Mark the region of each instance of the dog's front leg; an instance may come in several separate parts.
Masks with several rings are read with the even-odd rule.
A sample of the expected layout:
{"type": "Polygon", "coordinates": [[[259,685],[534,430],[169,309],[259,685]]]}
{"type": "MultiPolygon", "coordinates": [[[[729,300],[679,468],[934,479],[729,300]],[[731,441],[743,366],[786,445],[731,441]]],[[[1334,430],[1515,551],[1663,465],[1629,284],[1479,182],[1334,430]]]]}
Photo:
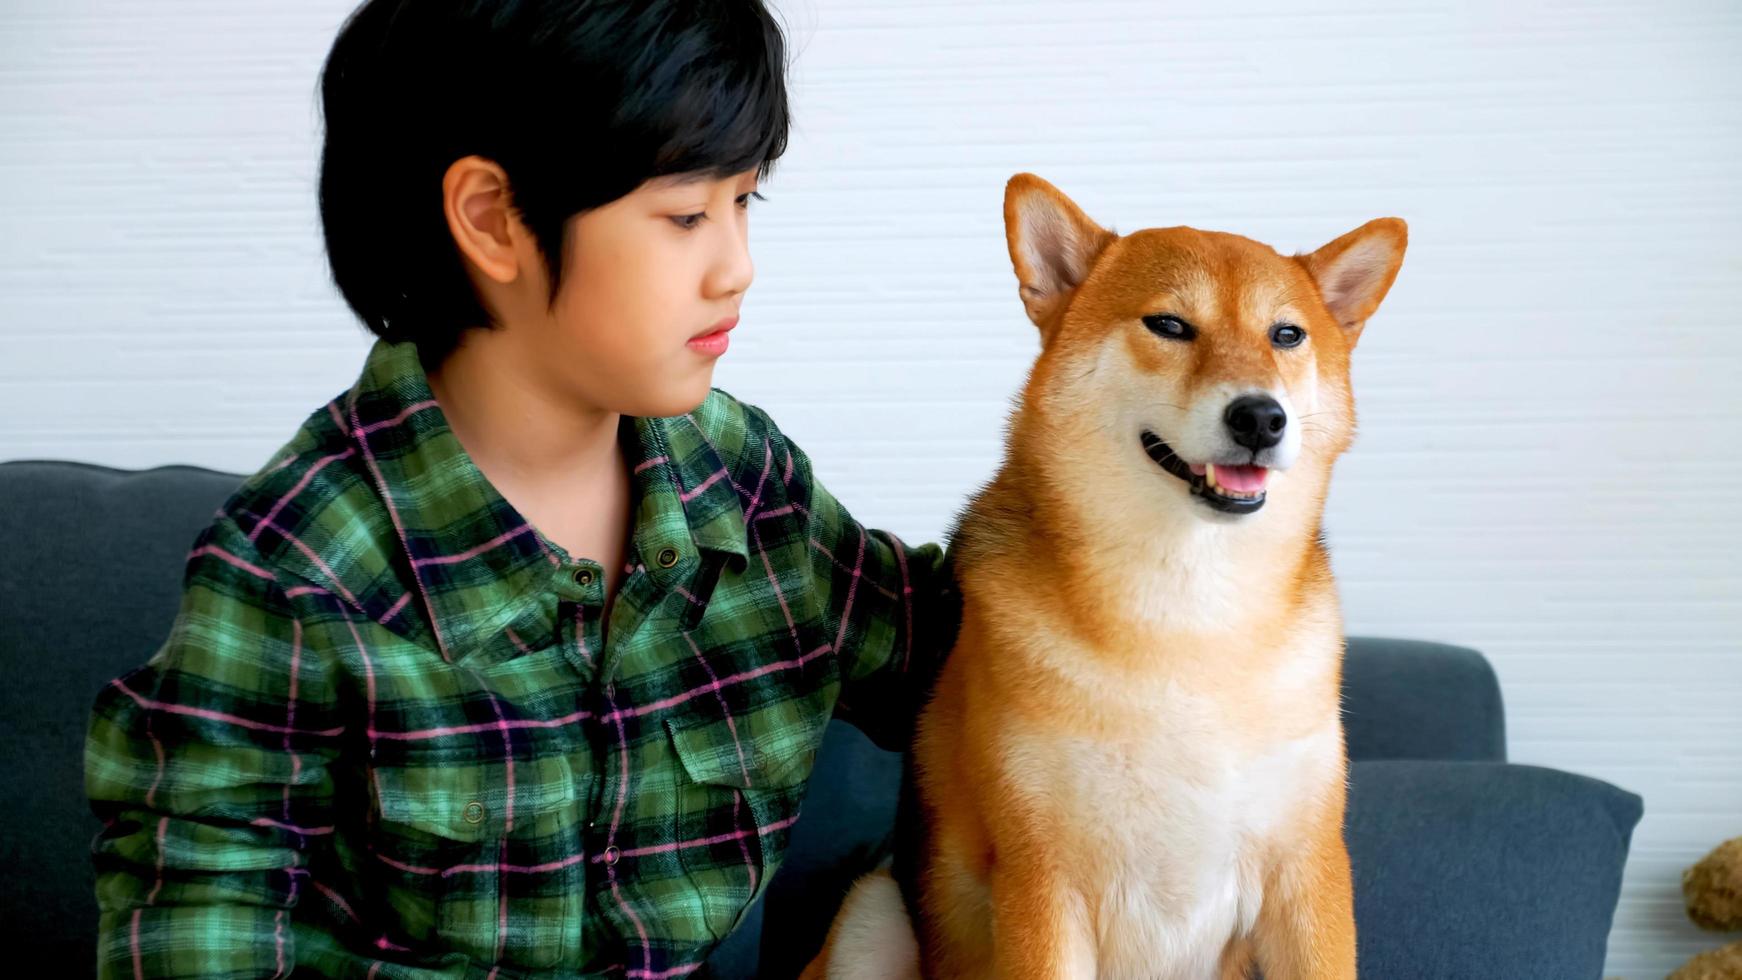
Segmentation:
{"type": "Polygon", "coordinates": [[[1342,805],[1335,805],[1320,817],[1319,826],[1304,847],[1282,855],[1269,882],[1251,939],[1265,980],[1353,980],[1356,976],[1356,942],[1350,862],[1341,833],[1342,805]]]}
{"type": "Polygon", "coordinates": [[[1044,853],[1030,846],[1023,854],[1001,855],[991,874],[994,947],[999,980],[1095,980],[1096,962],[1087,908],[1080,893],[1062,876],[1047,866],[1044,853]]]}

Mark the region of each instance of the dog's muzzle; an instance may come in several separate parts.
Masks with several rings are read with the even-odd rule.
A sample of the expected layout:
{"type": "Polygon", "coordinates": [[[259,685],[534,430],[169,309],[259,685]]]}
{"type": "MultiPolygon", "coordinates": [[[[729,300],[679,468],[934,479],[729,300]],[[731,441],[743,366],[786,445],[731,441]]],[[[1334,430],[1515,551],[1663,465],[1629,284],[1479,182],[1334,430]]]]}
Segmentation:
{"type": "Polygon", "coordinates": [[[1265,486],[1269,471],[1264,467],[1241,465],[1191,464],[1180,458],[1168,444],[1152,432],[1144,431],[1141,436],[1144,451],[1165,471],[1189,484],[1190,493],[1218,512],[1240,515],[1254,513],[1262,507],[1266,498],[1265,486]]]}

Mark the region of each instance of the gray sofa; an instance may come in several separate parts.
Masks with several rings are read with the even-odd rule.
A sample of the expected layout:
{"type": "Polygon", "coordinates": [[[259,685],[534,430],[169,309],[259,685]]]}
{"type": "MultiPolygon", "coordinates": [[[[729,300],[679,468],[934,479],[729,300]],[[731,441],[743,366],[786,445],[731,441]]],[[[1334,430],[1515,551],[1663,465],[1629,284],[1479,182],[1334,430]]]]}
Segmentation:
{"type": "MultiPolygon", "coordinates": [[[[1501,694],[1487,661],[1471,649],[1409,640],[1351,637],[1344,674],[1345,721],[1352,766],[1347,838],[1353,867],[1362,976],[1382,978],[1598,978],[1631,833],[1643,810],[1640,797],[1586,776],[1507,762],[1501,694]]],[[[12,950],[13,962],[53,963],[53,976],[87,975],[94,960],[95,905],[88,846],[98,827],[82,793],[82,746],[90,705],[99,686],[150,657],[165,635],[178,602],[185,550],[243,477],[184,465],[131,472],[73,461],[0,462],[0,654],[4,655],[6,724],[1,752],[9,832],[0,837],[0,947],[12,950]]],[[[900,758],[876,749],[854,729],[835,721],[828,732],[786,863],[745,925],[708,962],[712,977],[792,976],[816,948],[849,881],[886,853],[894,808],[900,758]]]]}

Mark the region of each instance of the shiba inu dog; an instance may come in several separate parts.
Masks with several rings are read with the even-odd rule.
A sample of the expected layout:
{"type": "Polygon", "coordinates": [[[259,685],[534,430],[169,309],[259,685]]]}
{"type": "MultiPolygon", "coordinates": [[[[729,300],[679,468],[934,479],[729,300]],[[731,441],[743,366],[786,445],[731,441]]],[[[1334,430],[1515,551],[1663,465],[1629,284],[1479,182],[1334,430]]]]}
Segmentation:
{"type": "Polygon", "coordinates": [[[1023,304],[1043,343],[1009,426],[1006,456],[994,478],[973,497],[950,535],[964,604],[960,634],[920,720],[909,762],[917,815],[890,871],[863,878],[848,897],[807,977],[1240,978],[1256,963],[1267,980],[1354,977],[1356,948],[1350,866],[1342,835],[1348,766],[1338,706],[1344,629],[1320,522],[1332,466],[1354,437],[1349,354],[1398,273],[1407,241],[1404,221],[1380,217],[1307,254],[1287,256],[1241,236],[1174,226],[1120,234],[1097,225],[1057,188],[1028,173],[1010,179],[1004,201],[1007,241],[1023,304]]]}

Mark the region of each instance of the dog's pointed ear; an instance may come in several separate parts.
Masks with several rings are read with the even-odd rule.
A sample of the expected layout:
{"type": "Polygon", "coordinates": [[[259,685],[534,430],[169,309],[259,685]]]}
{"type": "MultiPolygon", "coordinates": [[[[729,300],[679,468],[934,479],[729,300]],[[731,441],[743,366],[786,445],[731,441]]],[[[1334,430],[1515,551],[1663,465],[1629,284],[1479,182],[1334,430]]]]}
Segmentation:
{"type": "Polygon", "coordinates": [[[1028,316],[1040,328],[1044,344],[1054,330],[1071,294],[1082,283],[1105,248],[1118,238],[1117,234],[1098,225],[1057,188],[1033,174],[1019,173],[1008,181],[1004,201],[1004,212],[1009,252],[1019,284],[1019,293],[1028,316]]]}
{"type": "Polygon", "coordinates": [[[1310,253],[1297,256],[1317,284],[1328,310],[1344,328],[1352,345],[1357,341],[1366,321],[1378,307],[1392,285],[1399,271],[1407,243],[1407,224],[1400,218],[1388,217],[1373,220],[1310,253]]]}

